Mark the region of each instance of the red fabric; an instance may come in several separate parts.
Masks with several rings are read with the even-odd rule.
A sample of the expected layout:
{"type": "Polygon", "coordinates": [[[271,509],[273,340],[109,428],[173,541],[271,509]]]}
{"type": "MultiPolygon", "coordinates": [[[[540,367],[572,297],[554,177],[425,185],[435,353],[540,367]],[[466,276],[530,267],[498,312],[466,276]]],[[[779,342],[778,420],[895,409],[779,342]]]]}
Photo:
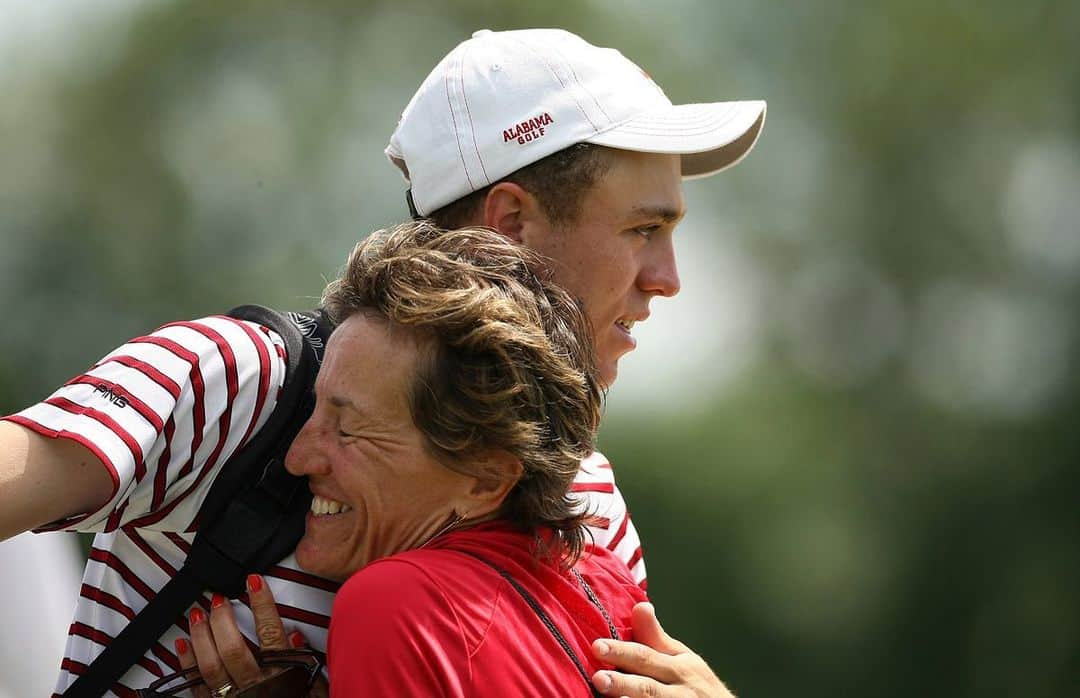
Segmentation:
{"type": "MultiPolygon", "coordinates": [[[[532,536],[512,531],[503,523],[492,523],[438,537],[425,547],[376,561],[350,578],[338,593],[331,618],[328,661],[332,697],[371,695],[386,696],[591,696],[591,690],[561,646],[522,597],[495,570],[462,551],[473,552],[505,570],[536,599],[572,647],[589,676],[604,666],[595,661],[590,650],[592,640],[610,636],[607,623],[572,574],[560,572],[555,565],[538,562],[532,552],[532,536]]],[[[604,548],[590,548],[576,567],[599,598],[622,639],[630,639],[630,613],[634,604],[647,598],[621,561],[604,548]]]]}

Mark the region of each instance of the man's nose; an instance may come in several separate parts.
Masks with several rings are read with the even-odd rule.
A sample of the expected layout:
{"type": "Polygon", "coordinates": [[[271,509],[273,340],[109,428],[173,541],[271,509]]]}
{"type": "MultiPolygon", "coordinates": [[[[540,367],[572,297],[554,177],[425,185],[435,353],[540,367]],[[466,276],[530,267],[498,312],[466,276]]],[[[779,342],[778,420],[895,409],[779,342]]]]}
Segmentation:
{"type": "Polygon", "coordinates": [[[639,277],[639,288],[647,293],[669,297],[676,295],[681,287],[673,243],[669,240],[651,250],[648,258],[642,268],[639,277]]]}

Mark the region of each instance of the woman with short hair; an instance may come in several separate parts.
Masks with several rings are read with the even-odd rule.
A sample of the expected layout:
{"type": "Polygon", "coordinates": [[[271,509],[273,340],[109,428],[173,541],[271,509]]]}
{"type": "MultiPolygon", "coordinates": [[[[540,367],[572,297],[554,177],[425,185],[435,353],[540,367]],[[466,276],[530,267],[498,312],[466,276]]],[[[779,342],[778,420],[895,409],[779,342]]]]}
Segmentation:
{"type": "MultiPolygon", "coordinates": [[[[374,234],[355,248],[340,279],[329,286],[322,304],[336,324],[316,385],[316,408],[291,447],[285,466],[294,474],[307,476],[314,497],[296,557],[302,569],[342,582],[331,619],[328,662],[332,696],[385,695],[449,696],[592,695],[589,677],[600,668],[589,647],[599,637],[629,639],[631,608],[646,597],[623,563],[605,549],[590,546],[584,529],[589,514],[569,492],[581,460],[593,451],[602,404],[586,319],[568,293],[536,277],[537,257],[484,228],[444,231],[421,221],[374,234]]],[[[196,655],[210,662],[209,630],[192,627],[196,655]]]]}

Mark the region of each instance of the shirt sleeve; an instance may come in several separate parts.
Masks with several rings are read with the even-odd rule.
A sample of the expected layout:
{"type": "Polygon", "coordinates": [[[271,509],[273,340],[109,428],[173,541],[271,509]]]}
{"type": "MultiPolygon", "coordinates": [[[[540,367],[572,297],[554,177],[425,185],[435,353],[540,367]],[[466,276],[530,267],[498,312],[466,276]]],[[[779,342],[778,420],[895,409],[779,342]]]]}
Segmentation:
{"type": "Polygon", "coordinates": [[[7,418],[47,437],[73,439],[93,451],[109,471],[114,483],[113,497],[101,509],[51,524],[38,530],[71,530],[106,533],[126,524],[171,531],[187,530],[219,467],[260,428],[274,408],[285,376],[285,351],[281,337],[264,326],[223,316],[213,316],[194,321],[173,323],[124,344],[83,373],[64,384],[47,399],[7,418]]]}
{"type": "Polygon", "coordinates": [[[328,644],[328,665],[332,698],[365,695],[389,696],[393,695],[457,697],[471,695],[471,672],[469,654],[461,625],[451,603],[425,571],[408,561],[386,559],[371,564],[356,574],[341,588],[334,602],[328,644]]]}
{"type": "Polygon", "coordinates": [[[647,587],[647,577],[640,538],[633,524],[625,501],[615,482],[614,471],[609,461],[600,452],[594,452],[583,461],[571,490],[572,495],[578,498],[581,506],[593,517],[588,528],[595,545],[606,548],[611,551],[627,565],[636,583],[644,589],[647,587]]]}

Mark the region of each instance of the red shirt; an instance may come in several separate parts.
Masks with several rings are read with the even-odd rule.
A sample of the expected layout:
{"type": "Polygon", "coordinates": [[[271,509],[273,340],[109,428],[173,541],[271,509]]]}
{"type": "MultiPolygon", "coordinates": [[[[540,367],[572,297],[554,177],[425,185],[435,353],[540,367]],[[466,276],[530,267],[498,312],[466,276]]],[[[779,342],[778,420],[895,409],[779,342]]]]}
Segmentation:
{"type": "MultiPolygon", "coordinates": [[[[503,523],[496,522],[441,536],[424,547],[376,561],[354,575],[341,588],[334,603],[329,638],[329,671],[332,696],[591,696],[591,689],[563,648],[524,599],[497,571],[467,553],[475,553],[506,571],[533,596],[565,638],[589,676],[604,667],[593,658],[590,648],[595,638],[610,637],[608,622],[573,574],[535,559],[531,535],[515,532],[503,523]]],[[[621,638],[630,639],[630,609],[647,598],[621,561],[603,548],[590,548],[575,567],[599,599],[621,638]]]]}

